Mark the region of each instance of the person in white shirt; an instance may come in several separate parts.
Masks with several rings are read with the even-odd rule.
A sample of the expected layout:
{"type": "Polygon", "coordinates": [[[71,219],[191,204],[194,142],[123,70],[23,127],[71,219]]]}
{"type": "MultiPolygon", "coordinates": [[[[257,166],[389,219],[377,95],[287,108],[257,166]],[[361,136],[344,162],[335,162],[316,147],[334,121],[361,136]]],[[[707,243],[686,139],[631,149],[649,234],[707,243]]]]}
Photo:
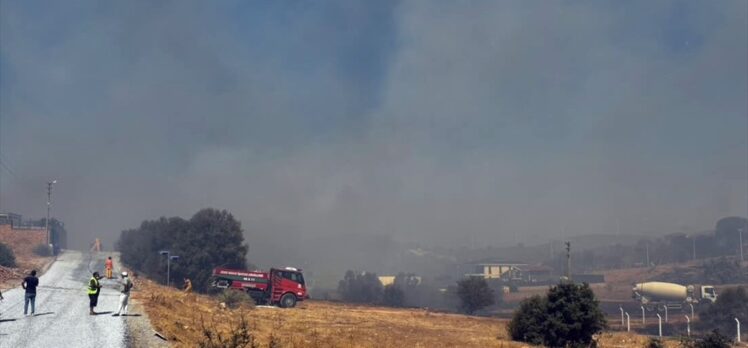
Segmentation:
{"type": "Polygon", "coordinates": [[[122,287],[120,297],[120,302],[118,310],[113,316],[127,315],[128,307],[128,303],[130,292],[133,286],[132,282],[129,278],[127,272],[122,272],[122,280],[119,282],[122,287]]]}

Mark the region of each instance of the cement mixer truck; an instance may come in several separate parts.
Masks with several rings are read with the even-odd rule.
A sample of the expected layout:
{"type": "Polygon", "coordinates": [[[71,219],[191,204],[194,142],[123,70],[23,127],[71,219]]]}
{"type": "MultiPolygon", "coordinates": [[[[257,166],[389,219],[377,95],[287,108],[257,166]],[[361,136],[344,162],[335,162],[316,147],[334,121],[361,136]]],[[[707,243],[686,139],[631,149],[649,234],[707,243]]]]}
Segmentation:
{"type": "Polygon", "coordinates": [[[636,284],[632,290],[632,297],[639,300],[647,309],[652,310],[657,306],[666,306],[670,308],[680,308],[685,304],[710,304],[715,302],[717,298],[717,294],[714,287],[709,285],[689,285],[685,286],[680,284],[661,282],[646,282],[636,284]]]}

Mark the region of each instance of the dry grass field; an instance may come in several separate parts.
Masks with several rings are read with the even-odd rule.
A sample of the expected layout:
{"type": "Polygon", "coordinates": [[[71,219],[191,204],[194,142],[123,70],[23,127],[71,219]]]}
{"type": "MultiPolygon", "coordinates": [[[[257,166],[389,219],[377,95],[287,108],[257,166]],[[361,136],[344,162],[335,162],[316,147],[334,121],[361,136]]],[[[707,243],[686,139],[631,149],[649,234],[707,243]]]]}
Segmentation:
{"type": "MultiPolygon", "coordinates": [[[[323,301],[303,301],[294,309],[243,306],[235,309],[223,308],[215,298],[194,294],[186,294],[157,285],[147,280],[136,281],[137,290],[132,296],[144,305],[155,329],[168,338],[174,347],[193,347],[204,341],[203,326],[226,337],[231,327],[239,323],[241,317],[246,318],[257,347],[467,347],[528,347],[528,345],[510,340],[506,332],[506,320],[440,313],[417,309],[396,309],[383,307],[350,305],[323,301]]],[[[604,333],[600,339],[600,347],[642,347],[646,341],[645,337],[616,333],[604,333]]]]}

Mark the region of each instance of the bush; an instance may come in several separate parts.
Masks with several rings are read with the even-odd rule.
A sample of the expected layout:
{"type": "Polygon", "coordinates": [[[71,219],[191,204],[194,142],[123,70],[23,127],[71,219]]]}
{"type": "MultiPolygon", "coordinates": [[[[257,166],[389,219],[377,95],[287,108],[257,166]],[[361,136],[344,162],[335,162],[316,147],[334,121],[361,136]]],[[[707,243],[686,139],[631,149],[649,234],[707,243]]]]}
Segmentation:
{"type": "Polygon", "coordinates": [[[16,259],[12,249],[6,245],[0,242],[0,266],[11,267],[16,267],[16,259]]]}
{"type": "Polygon", "coordinates": [[[345,273],[344,279],[339,282],[338,292],[343,300],[348,302],[373,304],[382,302],[383,288],[381,283],[375,273],[366,272],[356,273],[350,270],[345,273]]]}
{"type": "Polygon", "coordinates": [[[737,287],[724,290],[718,296],[717,301],[700,314],[700,323],[699,325],[702,330],[718,330],[721,332],[735,332],[735,323],[734,318],[738,318],[741,323],[748,323],[748,290],[744,287],[737,287]]]}
{"type": "Polygon", "coordinates": [[[32,250],[35,255],[45,257],[52,256],[52,250],[48,245],[44,244],[38,244],[32,250]]]}
{"type": "Polygon", "coordinates": [[[729,339],[723,335],[717,330],[713,330],[713,331],[697,342],[695,346],[697,348],[727,348],[731,347],[731,343],[729,339]]]}
{"type": "Polygon", "coordinates": [[[535,345],[542,345],[544,341],[544,319],[546,316],[546,299],[536,295],[522,301],[518,310],[514,312],[513,318],[508,325],[508,330],[512,340],[526,342],[535,345]]]}
{"type": "Polygon", "coordinates": [[[551,288],[545,298],[537,296],[524,301],[520,307],[514,314],[513,318],[509,325],[509,331],[512,339],[535,344],[541,344],[552,347],[580,347],[589,345],[592,340],[592,336],[606,327],[604,315],[590,287],[586,284],[579,285],[571,283],[563,283],[551,288]]]}
{"type": "Polygon", "coordinates": [[[665,346],[662,340],[658,338],[653,337],[649,339],[647,343],[646,348],[665,348],[665,346]]]}
{"type": "Polygon", "coordinates": [[[388,306],[395,307],[403,307],[405,304],[405,296],[403,291],[397,285],[391,284],[384,287],[383,296],[383,304],[388,306]]]}
{"type": "Polygon", "coordinates": [[[228,308],[234,309],[238,307],[243,304],[248,305],[254,307],[255,304],[253,299],[245,292],[237,290],[230,289],[226,289],[218,294],[217,298],[219,302],[225,303],[228,308]]]}
{"type": "Polygon", "coordinates": [[[491,305],[495,303],[494,294],[493,290],[488,285],[485,279],[480,277],[469,277],[458,282],[457,294],[461,302],[461,309],[468,314],[472,314],[476,311],[491,305]]]}

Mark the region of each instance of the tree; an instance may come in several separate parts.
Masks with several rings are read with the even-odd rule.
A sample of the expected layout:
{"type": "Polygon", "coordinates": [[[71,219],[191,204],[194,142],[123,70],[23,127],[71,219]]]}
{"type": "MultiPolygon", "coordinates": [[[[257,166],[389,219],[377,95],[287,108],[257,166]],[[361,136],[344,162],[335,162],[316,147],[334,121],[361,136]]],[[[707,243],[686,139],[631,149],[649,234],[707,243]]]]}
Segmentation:
{"type": "Polygon", "coordinates": [[[553,347],[581,347],[589,345],[593,335],[605,328],[606,324],[604,315],[590,287],[586,284],[579,285],[571,283],[562,283],[551,288],[545,298],[535,297],[523,302],[522,306],[516,311],[509,326],[510,333],[513,339],[553,347]]]}
{"type": "Polygon", "coordinates": [[[383,287],[376,274],[377,273],[365,272],[356,273],[348,269],[343,280],[339,281],[338,292],[344,301],[358,303],[367,303],[372,304],[381,302],[383,293],[383,287]]]}
{"type": "Polygon", "coordinates": [[[734,332],[736,328],[734,318],[738,318],[741,323],[748,323],[748,290],[744,287],[737,287],[724,290],[719,295],[715,303],[710,306],[704,312],[700,313],[700,321],[703,329],[715,329],[721,332],[734,332]]]}
{"type": "Polygon", "coordinates": [[[723,255],[733,255],[738,252],[740,233],[740,228],[742,230],[744,238],[748,232],[748,220],[745,218],[732,216],[723,218],[718,221],[715,228],[715,235],[716,243],[723,253],[723,255]]]}
{"type": "Polygon", "coordinates": [[[457,294],[461,302],[461,309],[468,314],[472,314],[476,311],[491,305],[495,303],[493,290],[488,285],[485,279],[480,277],[469,277],[458,282],[457,294]]]}
{"type": "Polygon", "coordinates": [[[213,267],[242,268],[246,267],[246,255],[248,248],[244,241],[241,225],[228,211],[208,208],[198,211],[189,221],[176,217],[145,221],[138,228],[123,231],[116,245],[121,254],[123,263],[159,282],[165,282],[166,272],[166,259],[158,252],[168,250],[173,254],[181,257],[171,264],[171,279],[179,279],[186,276],[191,279],[195,290],[206,291],[213,267]]]}
{"type": "Polygon", "coordinates": [[[526,342],[535,345],[542,345],[544,342],[544,318],[546,317],[547,299],[536,295],[522,301],[519,308],[514,312],[513,317],[508,326],[508,330],[512,340],[526,342]]]}
{"type": "Polygon", "coordinates": [[[395,307],[405,307],[405,295],[403,291],[397,285],[391,284],[384,287],[383,296],[383,303],[388,306],[395,307]]]}
{"type": "Polygon", "coordinates": [[[14,254],[11,248],[6,245],[7,244],[0,243],[0,266],[11,267],[16,267],[16,259],[14,254]]]}
{"type": "Polygon", "coordinates": [[[246,255],[248,248],[244,241],[241,223],[225,210],[203,209],[196,213],[189,221],[186,235],[176,240],[172,249],[173,254],[181,256],[180,260],[174,264],[173,273],[177,280],[185,276],[191,279],[193,284],[198,291],[206,291],[214,267],[239,268],[245,268],[247,264],[246,255]]]}

